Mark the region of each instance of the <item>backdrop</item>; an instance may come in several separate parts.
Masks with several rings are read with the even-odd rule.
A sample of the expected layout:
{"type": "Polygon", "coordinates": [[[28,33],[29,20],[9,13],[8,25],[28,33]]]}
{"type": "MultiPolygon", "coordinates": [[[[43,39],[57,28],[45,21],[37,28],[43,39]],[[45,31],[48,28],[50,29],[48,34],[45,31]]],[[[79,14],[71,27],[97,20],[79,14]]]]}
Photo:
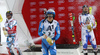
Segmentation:
{"type": "MultiPolygon", "coordinates": [[[[44,16],[43,9],[45,8],[49,9],[50,8],[55,10],[56,14],[55,20],[57,20],[59,22],[61,31],[61,35],[60,38],[55,42],[58,44],[73,44],[73,41],[71,28],[70,19],[68,15],[69,12],[74,13],[75,19],[74,24],[74,28],[75,36],[76,44],[79,44],[79,42],[81,39],[81,37],[80,26],[78,22],[78,17],[80,13],[81,15],[82,11],[82,6],[85,5],[91,6],[93,8],[93,12],[92,13],[95,17],[97,21],[97,28],[94,30],[97,42],[97,44],[99,44],[100,46],[100,40],[99,42],[100,36],[99,38],[100,31],[99,33],[100,29],[100,21],[99,16],[100,10],[99,12],[100,4],[100,0],[25,0],[22,11],[23,16],[26,23],[33,39],[37,37],[39,37],[38,32],[39,23],[43,18],[44,20],[44,16]]],[[[37,41],[39,42],[36,42],[36,44],[41,44],[41,41],[37,41]]]]}

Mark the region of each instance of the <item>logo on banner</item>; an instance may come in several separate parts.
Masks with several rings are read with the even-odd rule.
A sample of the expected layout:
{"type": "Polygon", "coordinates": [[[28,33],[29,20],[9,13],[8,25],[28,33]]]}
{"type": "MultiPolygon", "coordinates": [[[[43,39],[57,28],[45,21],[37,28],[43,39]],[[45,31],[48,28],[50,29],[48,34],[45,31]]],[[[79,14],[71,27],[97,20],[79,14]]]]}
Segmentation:
{"type": "Polygon", "coordinates": [[[31,26],[35,26],[33,25],[38,23],[36,21],[32,21],[30,22],[31,26]]]}
{"type": "Polygon", "coordinates": [[[76,8],[73,6],[69,6],[68,9],[68,11],[74,10],[76,8]]]}
{"type": "Polygon", "coordinates": [[[49,9],[51,9],[55,10],[55,7],[49,7],[49,9]]]}
{"type": "Polygon", "coordinates": [[[74,2],[74,0],[68,0],[68,2],[74,2]]]}
{"type": "MultiPolygon", "coordinates": [[[[85,0],[78,0],[78,2],[85,2],[85,0]]],[[[89,1],[90,1],[91,0],[89,0],[89,1]]]]}
{"type": "Polygon", "coordinates": [[[65,13],[60,13],[59,15],[58,13],[58,18],[61,18],[65,16],[65,13]]]}
{"type": "Polygon", "coordinates": [[[34,6],[35,4],[36,6],[36,2],[30,2],[30,7],[34,6]]]}
{"type": "Polygon", "coordinates": [[[37,28],[30,28],[31,32],[37,31],[37,28]]]}
{"type": "Polygon", "coordinates": [[[60,27],[60,30],[65,30],[65,27],[60,27]]]}
{"type": "Polygon", "coordinates": [[[62,5],[60,4],[65,3],[65,1],[63,0],[59,0],[58,3],[58,5],[62,5]]]}
{"type": "Polygon", "coordinates": [[[39,12],[43,12],[45,8],[39,8],[39,12]]]}
{"type": "Polygon", "coordinates": [[[65,7],[58,7],[58,11],[66,10],[65,9],[65,7]]]}
{"type": "Polygon", "coordinates": [[[40,19],[44,18],[44,14],[40,14],[39,17],[40,19]]]}
{"type": "Polygon", "coordinates": [[[65,23],[65,20],[59,20],[59,22],[60,24],[65,23]]]}
{"type": "Polygon", "coordinates": [[[88,2],[91,2],[89,3],[94,2],[97,0],[88,0],[88,2]]]}
{"type": "Polygon", "coordinates": [[[43,6],[41,5],[45,4],[45,1],[40,1],[39,4],[39,6],[43,6]]]}
{"type": "Polygon", "coordinates": [[[82,10],[82,6],[78,6],[78,10],[81,11],[82,10]]]}
{"type": "Polygon", "coordinates": [[[32,13],[36,11],[36,8],[31,8],[30,11],[30,13],[32,13]]]}
{"type": "Polygon", "coordinates": [[[49,4],[54,3],[54,1],[49,1],[49,4]]]}
{"type": "Polygon", "coordinates": [[[33,19],[37,17],[36,15],[30,15],[30,18],[33,19]]]}

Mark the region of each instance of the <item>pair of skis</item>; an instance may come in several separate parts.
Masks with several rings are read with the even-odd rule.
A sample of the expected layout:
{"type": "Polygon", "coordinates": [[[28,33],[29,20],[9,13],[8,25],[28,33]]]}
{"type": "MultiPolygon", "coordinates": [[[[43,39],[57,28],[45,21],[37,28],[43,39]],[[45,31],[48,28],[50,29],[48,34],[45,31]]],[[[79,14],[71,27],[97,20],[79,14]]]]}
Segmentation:
{"type": "Polygon", "coordinates": [[[69,13],[69,14],[71,25],[72,32],[73,44],[76,44],[74,32],[74,23],[75,17],[73,13],[69,13]]]}

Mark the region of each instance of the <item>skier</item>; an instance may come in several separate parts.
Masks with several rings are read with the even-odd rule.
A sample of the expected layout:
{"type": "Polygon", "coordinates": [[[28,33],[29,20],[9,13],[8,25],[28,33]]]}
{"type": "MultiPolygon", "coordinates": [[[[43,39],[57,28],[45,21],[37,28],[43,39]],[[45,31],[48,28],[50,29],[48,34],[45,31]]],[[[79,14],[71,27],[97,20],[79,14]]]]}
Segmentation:
{"type": "Polygon", "coordinates": [[[7,49],[11,52],[8,54],[14,55],[14,54],[11,47],[13,44],[14,47],[17,51],[19,55],[21,55],[21,53],[16,42],[17,40],[16,36],[17,26],[17,21],[16,20],[12,18],[13,14],[11,11],[7,11],[6,14],[7,20],[6,18],[5,27],[3,27],[3,31],[7,31],[8,35],[7,37],[7,41],[6,41],[8,46],[7,49]]]}
{"type": "Polygon", "coordinates": [[[82,8],[82,13],[83,14],[79,15],[79,22],[81,26],[81,35],[83,47],[83,51],[84,55],[88,55],[87,47],[88,45],[88,40],[89,40],[93,48],[94,54],[97,55],[97,51],[98,51],[95,37],[93,30],[94,29],[96,28],[96,25],[94,16],[90,14],[89,15],[89,11],[88,13],[89,9],[87,5],[84,5],[82,8]]]}
{"type": "Polygon", "coordinates": [[[39,28],[38,32],[39,36],[44,36],[44,38],[42,38],[42,51],[43,55],[48,55],[49,54],[48,51],[49,50],[51,55],[56,55],[57,50],[56,52],[56,46],[55,41],[58,40],[59,36],[60,38],[60,28],[59,24],[55,19],[54,21],[55,15],[55,11],[53,9],[49,9],[46,13],[46,18],[41,21],[40,20],[39,28]],[[56,30],[56,34],[57,33],[55,37],[54,38],[55,32],[56,30]]]}

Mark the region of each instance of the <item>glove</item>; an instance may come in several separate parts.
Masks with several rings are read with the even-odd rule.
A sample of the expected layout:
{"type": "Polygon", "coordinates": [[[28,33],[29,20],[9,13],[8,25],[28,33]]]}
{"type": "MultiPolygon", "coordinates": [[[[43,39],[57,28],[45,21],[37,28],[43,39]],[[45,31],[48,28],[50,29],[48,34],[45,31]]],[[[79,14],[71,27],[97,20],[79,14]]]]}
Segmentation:
{"type": "Polygon", "coordinates": [[[53,44],[53,40],[51,38],[47,37],[46,41],[50,44],[53,44]]]}
{"type": "Polygon", "coordinates": [[[91,25],[87,25],[88,32],[91,32],[93,29],[92,30],[91,25]]]}
{"type": "Polygon", "coordinates": [[[8,32],[7,31],[3,31],[3,32],[6,38],[8,36],[8,32]]]}

